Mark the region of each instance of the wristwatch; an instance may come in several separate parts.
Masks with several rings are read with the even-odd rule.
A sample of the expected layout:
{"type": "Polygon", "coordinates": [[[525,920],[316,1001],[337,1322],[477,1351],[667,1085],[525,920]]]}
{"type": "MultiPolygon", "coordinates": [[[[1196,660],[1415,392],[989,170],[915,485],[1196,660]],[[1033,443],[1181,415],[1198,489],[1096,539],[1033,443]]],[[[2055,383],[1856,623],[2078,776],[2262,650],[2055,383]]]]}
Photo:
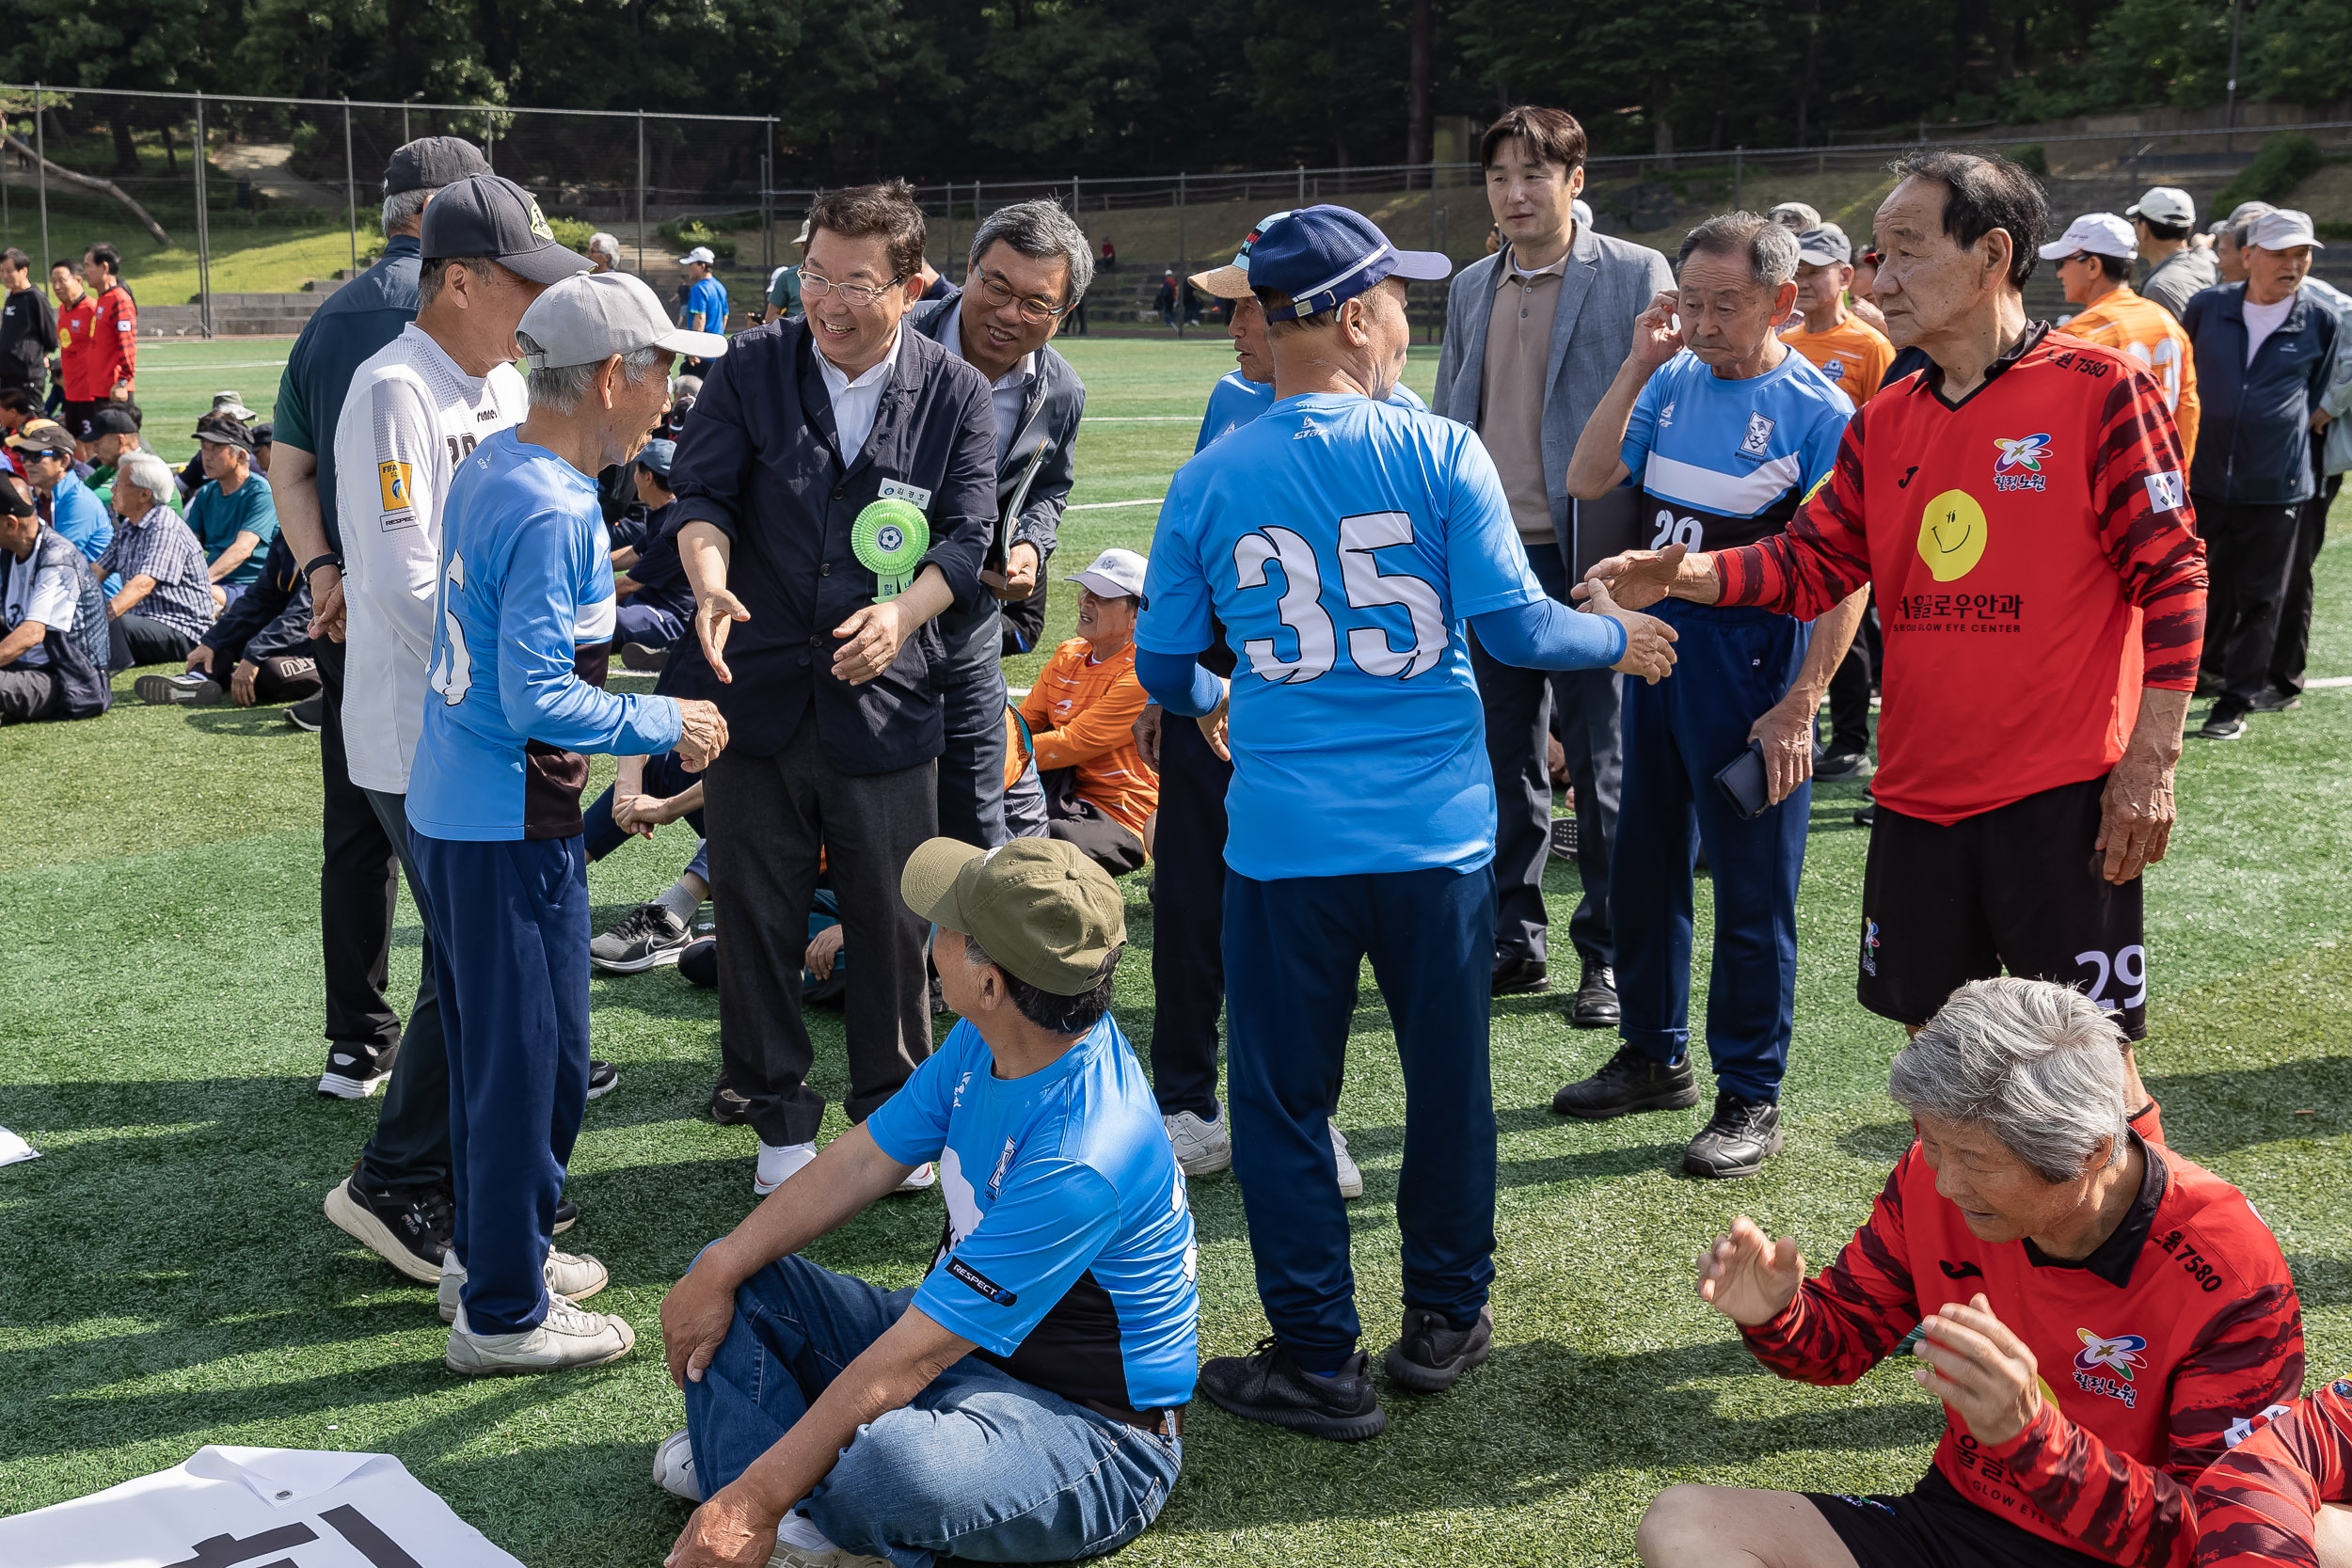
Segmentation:
{"type": "Polygon", "coordinates": [[[307,587],[312,575],[321,566],[331,565],[341,572],[344,564],[340,553],[330,551],[315,558],[303,566],[301,574],[307,587]]]}

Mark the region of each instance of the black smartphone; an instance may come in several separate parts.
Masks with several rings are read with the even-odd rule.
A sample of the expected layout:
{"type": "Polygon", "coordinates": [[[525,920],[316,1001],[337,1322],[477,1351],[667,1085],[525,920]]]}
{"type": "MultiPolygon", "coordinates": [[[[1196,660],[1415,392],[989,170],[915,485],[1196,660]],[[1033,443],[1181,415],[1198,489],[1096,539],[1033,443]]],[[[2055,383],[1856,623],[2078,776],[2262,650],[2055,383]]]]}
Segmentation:
{"type": "Polygon", "coordinates": [[[1761,816],[1770,806],[1768,778],[1760,745],[1752,741],[1746,749],[1715,774],[1715,782],[1741,817],[1751,819],[1761,816]]]}

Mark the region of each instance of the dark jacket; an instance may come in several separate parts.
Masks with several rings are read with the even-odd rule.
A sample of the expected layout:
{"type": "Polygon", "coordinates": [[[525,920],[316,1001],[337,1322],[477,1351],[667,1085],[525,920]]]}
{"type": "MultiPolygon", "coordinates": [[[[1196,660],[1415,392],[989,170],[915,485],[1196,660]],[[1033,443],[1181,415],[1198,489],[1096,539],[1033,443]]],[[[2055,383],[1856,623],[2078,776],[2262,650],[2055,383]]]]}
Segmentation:
{"type": "Polygon", "coordinates": [[[9,293],[0,309],[0,387],[20,387],[38,394],[46,381],[47,357],[57,351],[58,342],[54,313],[49,302],[36,287],[9,293]]]}
{"type": "Polygon", "coordinates": [[[330,295],[309,319],[291,350],[273,410],[275,444],[314,454],[323,530],[332,550],[342,550],[333,442],[345,397],[358,366],[394,340],[417,312],[421,260],[420,240],[414,235],[391,237],[381,259],[330,295]]]}
{"type": "Polygon", "coordinates": [[[246,658],[256,663],[279,655],[310,656],[310,599],[307,584],[282,531],[275,536],[265,557],[262,577],[247,587],[215,620],[202,641],[222,658],[213,667],[215,677],[224,680],[236,661],[246,658]]]}
{"type": "MultiPolygon", "coordinates": [[[[886,480],[923,493],[931,543],[922,562],[939,566],[959,605],[983,591],[977,578],[995,520],[994,435],[987,385],[978,372],[916,331],[906,330],[863,451],[838,453],[833,412],[804,317],[746,329],[708,369],[694,416],[681,432],[673,468],[675,525],[707,520],[733,541],[727,585],[751,616],[732,628],[723,654],[734,681],[722,687],[703,670],[703,689],[726,714],[733,746],[754,756],[780,751],[812,705],[826,760],[843,774],[861,775],[902,769],[942,754],[944,727],[935,666],[946,657],[939,628],[929,624],[906,641],[893,668],[866,685],[851,687],[832,674],[835,627],[873,599],[877,578],[851,552],[851,526],[886,480]]],[[[690,639],[680,652],[700,667],[699,640],[690,639]]]]}
{"type": "Polygon", "coordinates": [[[0,550],[0,597],[5,595],[12,573],[22,571],[63,570],[77,586],[75,615],[72,626],[46,626],[43,641],[51,669],[58,674],[60,689],[58,717],[79,720],[103,714],[110,705],[109,657],[110,626],[101,587],[80,549],[45,523],[40,526],[32,553],[21,562],[8,550],[0,550]]]}
{"type": "Polygon", "coordinates": [[[2243,311],[2246,284],[2225,284],[2195,294],[2181,320],[2191,343],[2202,412],[2189,490],[2201,502],[2269,506],[2294,504],[2310,499],[2314,489],[2309,422],[2329,385],[2339,324],[2334,312],[2307,291],[2299,288],[2284,321],[2247,363],[2248,331],[2243,311]]]}

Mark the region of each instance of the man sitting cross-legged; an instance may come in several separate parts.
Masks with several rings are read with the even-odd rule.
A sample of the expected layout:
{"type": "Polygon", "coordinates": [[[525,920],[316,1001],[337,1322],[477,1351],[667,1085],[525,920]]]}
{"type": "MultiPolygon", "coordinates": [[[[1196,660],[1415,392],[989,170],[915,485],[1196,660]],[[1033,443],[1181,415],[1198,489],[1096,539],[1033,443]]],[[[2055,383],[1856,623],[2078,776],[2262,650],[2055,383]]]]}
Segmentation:
{"type": "Polygon", "coordinates": [[[1143,1070],[1107,1009],[1125,933],[1120,892],[1072,844],[1026,838],[992,852],[936,837],[915,849],[900,879],[907,904],[939,927],[933,949],[947,1003],[963,1020],[897,1093],[778,1187],[733,1234],[707,1248],[661,1307],[670,1370],[686,1393],[689,1427],[660,1445],[655,1477],[668,1490],[701,1502],[667,1560],[670,1568],[841,1564],[927,1568],[937,1557],[1049,1562],[1115,1550],[1151,1525],[1179,1475],[1183,1406],[1192,1394],[1197,1354],[1196,1252],[1185,1190],[1143,1070]],[[895,1293],[828,1271],[796,1255],[936,1158],[948,1205],[946,1233],[925,1282],[895,1293]]]}

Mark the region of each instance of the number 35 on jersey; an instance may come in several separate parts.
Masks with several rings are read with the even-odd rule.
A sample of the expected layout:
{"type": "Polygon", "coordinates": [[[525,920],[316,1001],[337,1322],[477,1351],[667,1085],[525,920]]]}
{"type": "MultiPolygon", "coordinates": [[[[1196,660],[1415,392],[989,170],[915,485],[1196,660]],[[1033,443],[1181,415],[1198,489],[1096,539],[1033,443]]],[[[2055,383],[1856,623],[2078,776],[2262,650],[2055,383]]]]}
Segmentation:
{"type": "MultiPolygon", "coordinates": [[[[1448,651],[1450,633],[1437,587],[1412,572],[1384,570],[1376,552],[1415,543],[1413,519],[1403,512],[1380,512],[1343,517],[1337,534],[1340,584],[1347,607],[1358,611],[1402,606],[1406,625],[1357,626],[1346,633],[1349,662],[1366,674],[1409,680],[1434,668],[1448,651]]],[[[1247,637],[1241,650],[1254,673],[1269,682],[1296,684],[1312,681],[1335,669],[1339,648],[1338,626],[1323,602],[1325,563],[1309,539],[1290,528],[1271,525],[1240,537],[1232,551],[1237,586],[1251,604],[1253,589],[1275,595],[1274,612],[1287,637],[1247,637]]],[[[1245,629],[1258,618],[1235,616],[1245,629]]]]}

